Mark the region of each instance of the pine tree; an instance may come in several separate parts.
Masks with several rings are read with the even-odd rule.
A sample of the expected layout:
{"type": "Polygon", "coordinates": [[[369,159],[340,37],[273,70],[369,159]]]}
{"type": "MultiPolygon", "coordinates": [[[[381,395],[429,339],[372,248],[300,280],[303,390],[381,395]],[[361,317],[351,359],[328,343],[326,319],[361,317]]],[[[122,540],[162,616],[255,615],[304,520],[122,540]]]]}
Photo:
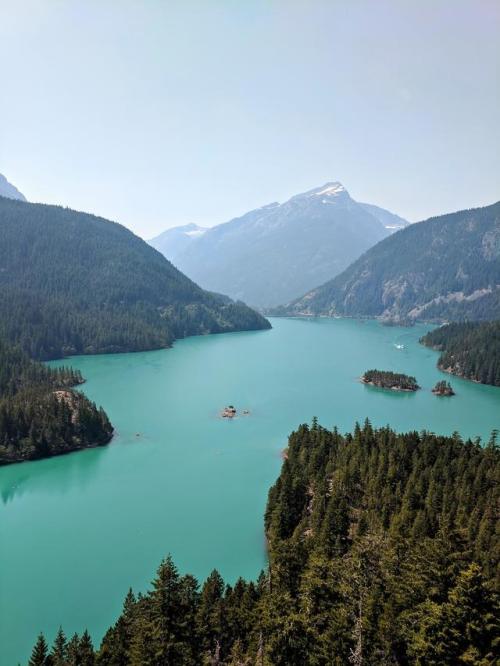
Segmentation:
{"type": "Polygon", "coordinates": [[[271,663],[275,666],[289,666],[293,664],[299,665],[314,663],[311,658],[315,648],[315,635],[311,628],[298,613],[287,613],[281,619],[270,637],[267,652],[271,663]]]}
{"type": "Polygon", "coordinates": [[[184,595],[186,591],[171,557],[169,555],[160,565],[157,571],[157,575],[153,582],[153,589],[149,597],[150,601],[149,628],[151,635],[151,648],[154,659],[154,664],[174,665],[178,663],[193,664],[189,634],[184,625],[183,613],[186,611],[184,595]]]}
{"type": "Polygon", "coordinates": [[[80,661],[80,642],[79,637],[76,632],[67,643],[67,652],[68,666],[81,666],[80,661]]]}
{"type": "Polygon", "coordinates": [[[197,622],[200,632],[203,648],[208,652],[212,653],[218,640],[220,649],[220,641],[222,637],[224,629],[223,606],[224,582],[218,571],[214,570],[208,577],[203,586],[200,597],[200,601],[197,616],[197,622]]]}
{"type": "Polygon", "coordinates": [[[94,666],[95,660],[94,651],[92,641],[90,635],[87,630],[85,630],[80,640],[78,649],[80,665],[78,666],[94,666]]]}
{"type": "Polygon", "coordinates": [[[233,645],[230,655],[229,659],[228,666],[251,666],[251,659],[246,654],[241,640],[237,639],[233,645]]]}
{"type": "Polygon", "coordinates": [[[130,643],[127,666],[154,666],[158,665],[157,647],[154,641],[153,629],[152,624],[148,616],[150,614],[145,614],[139,617],[134,624],[134,629],[130,643]]]}
{"type": "Polygon", "coordinates": [[[346,550],[350,523],[348,502],[341,492],[331,496],[328,503],[324,518],[319,540],[326,554],[330,556],[343,554],[346,550]]]}
{"type": "Polygon", "coordinates": [[[443,630],[445,649],[451,663],[469,663],[494,664],[496,651],[499,646],[500,628],[500,606],[498,597],[486,588],[481,572],[481,568],[473,562],[468,568],[460,573],[456,584],[450,592],[449,601],[445,608],[443,616],[444,622],[443,630]]]}
{"type": "Polygon", "coordinates": [[[54,666],[66,666],[67,662],[67,642],[66,637],[61,626],[58,631],[53,644],[51,653],[52,661],[54,666]]]}
{"type": "Polygon", "coordinates": [[[29,662],[29,666],[48,666],[47,656],[48,658],[48,647],[45,638],[41,632],[38,637],[37,641],[33,649],[29,662]]]}

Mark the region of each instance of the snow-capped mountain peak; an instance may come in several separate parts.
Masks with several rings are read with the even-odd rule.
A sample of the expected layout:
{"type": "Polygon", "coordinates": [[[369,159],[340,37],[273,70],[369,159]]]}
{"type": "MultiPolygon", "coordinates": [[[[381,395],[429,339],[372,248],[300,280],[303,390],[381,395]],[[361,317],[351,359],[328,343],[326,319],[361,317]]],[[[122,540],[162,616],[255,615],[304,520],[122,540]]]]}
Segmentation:
{"type": "Polygon", "coordinates": [[[252,210],[229,221],[206,230],[203,234],[193,233],[198,227],[173,229],[150,242],[195,282],[212,291],[227,293],[250,304],[266,307],[288,302],[338,274],[370,247],[387,236],[392,231],[381,218],[385,212],[391,225],[399,223],[389,212],[376,208],[371,212],[354,200],[340,182],[332,181],[295,195],[281,203],[274,203],[252,210]]]}
{"type": "Polygon", "coordinates": [[[329,197],[332,196],[336,196],[346,191],[343,185],[339,182],[334,182],[332,183],[328,183],[324,186],[318,190],[314,190],[309,195],[310,197],[317,196],[325,196],[329,197]]]}
{"type": "Polygon", "coordinates": [[[339,200],[346,201],[350,200],[349,193],[339,181],[333,181],[294,196],[289,200],[292,202],[303,201],[301,202],[308,201],[311,203],[317,202],[318,197],[323,204],[323,202],[333,203],[339,200]]]}

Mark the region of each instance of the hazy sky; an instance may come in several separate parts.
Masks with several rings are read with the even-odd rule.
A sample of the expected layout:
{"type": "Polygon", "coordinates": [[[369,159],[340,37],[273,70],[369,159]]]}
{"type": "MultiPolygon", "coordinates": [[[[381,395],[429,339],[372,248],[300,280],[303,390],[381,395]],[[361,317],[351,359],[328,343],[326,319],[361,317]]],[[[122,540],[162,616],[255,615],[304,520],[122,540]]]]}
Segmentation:
{"type": "Polygon", "coordinates": [[[266,0],[0,0],[0,169],[30,200],[62,204],[117,220],[147,238],[170,226],[193,221],[206,225],[225,221],[250,209],[333,180],[341,180],[354,198],[385,206],[414,221],[447,211],[491,203],[500,198],[500,1],[496,0],[266,0]]]}

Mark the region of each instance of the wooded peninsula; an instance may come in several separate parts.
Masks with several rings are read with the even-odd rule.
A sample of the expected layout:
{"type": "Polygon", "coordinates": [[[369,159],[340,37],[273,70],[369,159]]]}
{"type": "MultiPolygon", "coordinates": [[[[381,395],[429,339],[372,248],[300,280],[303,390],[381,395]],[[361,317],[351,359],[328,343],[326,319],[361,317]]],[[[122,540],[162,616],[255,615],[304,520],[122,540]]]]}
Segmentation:
{"type": "Polygon", "coordinates": [[[137,666],[221,664],[230,666],[312,664],[342,666],[346,664],[455,666],[460,663],[487,666],[497,664],[500,617],[499,543],[496,512],[500,496],[500,453],[495,434],[484,447],[479,441],[462,441],[458,434],[447,438],[426,432],[399,434],[387,427],[375,430],[368,421],[345,435],[322,428],[314,419],[311,426],[302,424],[290,437],[280,476],[270,491],[264,520],[269,550],[269,568],[254,582],[241,579],[229,586],[214,570],[201,587],[191,574],[181,575],[169,556],[161,564],[147,594],[127,594],[120,617],[105,635],[99,649],[94,650],[88,631],[67,640],[61,629],[50,650],[42,634],[34,646],[30,666],[137,666]]]}
{"type": "Polygon", "coordinates": [[[478,382],[495,386],[500,386],[500,321],[492,321],[490,322],[478,322],[452,323],[435,329],[421,338],[420,343],[442,352],[437,362],[438,367],[447,372],[478,382]]]}
{"type": "Polygon", "coordinates": [[[84,383],[80,373],[70,368],[53,369],[32,360],[18,348],[12,347],[0,341],[0,465],[52,456],[94,446],[106,444],[112,437],[113,429],[106,414],[80,392],[72,390],[73,386],[84,383]]]}

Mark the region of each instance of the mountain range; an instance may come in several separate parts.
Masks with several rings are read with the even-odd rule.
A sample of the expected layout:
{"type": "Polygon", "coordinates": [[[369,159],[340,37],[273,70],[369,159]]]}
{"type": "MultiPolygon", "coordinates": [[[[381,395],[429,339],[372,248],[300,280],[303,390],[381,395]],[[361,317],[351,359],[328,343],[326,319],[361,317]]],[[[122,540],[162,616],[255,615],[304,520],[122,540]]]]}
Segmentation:
{"type": "Polygon", "coordinates": [[[275,309],[274,314],[300,315],[316,315],[374,317],[397,322],[459,320],[479,320],[500,318],[500,201],[490,206],[461,211],[428,219],[403,229],[375,245],[337,277],[314,289],[284,307],[275,309]]]}
{"type": "Polygon", "coordinates": [[[268,322],[246,306],[213,292],[226,292],[275,314],[377,317],[394,322],[461,320],[481,320],[500,317],[500,203],[440,216],[412,225],[397,215],[375,205],[354,201],[342,184],[336,181],[295,196],[282,204],[273,203],[210,229],[193,223],[170,229],[149,242],[175,263],[176,267],[124,227],[95,216],[53,206],[27,203],[25,197],[0,174],[0,191],[9,196],[0,198],[0,313],[3,317],[0,332],[36,358],[50,358],[71,353],[148,349],[165,346],[184,335],[266,327],[268,322]],[[211,290],[206,292],[182,273],[211,290]],[[95,319],[95,332],[91,331],[90,312],[95,319]]]}
{"type": "Polygon", "coordinates": [[[272,203],[247,213],[226,223],[207,229],[194,224],[170,229],[149,242],[192,279],[207,289],[224,292],[253,306],[268,307],[289,301],[339,273],[366,250],[398,228],[407,224],[405,220],[379,207],[355,202],[341,183],[331,182],[295,196],[284,203],[272,203]]]}
{"type": "Polygon", "coordinates": [[[158,252],[123,226],[96,216],[56,206],[31,203],[0,197],[0,334],[7,343],[18,345],[33,358],[46,359],[74,354],[145,350],[169,346],[176,339],[190,335],[270,328],[269,322],[242,303],[235,303],[227,297],[205,291],[185,276],[158,252]]]}

